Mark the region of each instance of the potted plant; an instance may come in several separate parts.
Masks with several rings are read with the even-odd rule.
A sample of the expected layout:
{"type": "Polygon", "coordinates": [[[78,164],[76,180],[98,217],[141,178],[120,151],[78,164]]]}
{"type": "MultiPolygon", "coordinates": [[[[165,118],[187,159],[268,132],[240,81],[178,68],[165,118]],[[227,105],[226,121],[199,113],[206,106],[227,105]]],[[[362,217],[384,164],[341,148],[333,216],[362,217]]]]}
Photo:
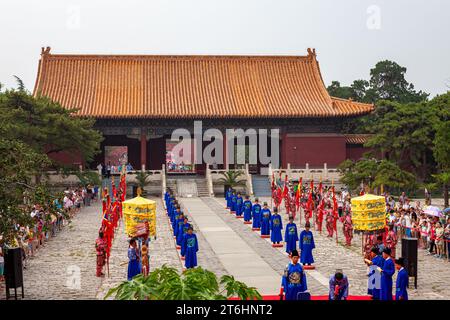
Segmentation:
{"type": "Polygon", "coordinates": [[[224,193],[226,193],[229,188],[233,188],[237,186],[245,186],[246,184],[246,180],[244,179],[239,179],[243,174],[244,176],[244,172],[239,170],[234,170],[236,171],[231,171],[221,172],[221,173],[224,177],[219,179],[218,181],[219,183],[224,185],[224,193]]]}
{"type": "Polygon", "coordinates": [[[233,276],[223,275],[219,280],[214,273],[200,267],[189,269],[180,274],[175,268],[164,265],[162,267],[154,270],[146,276],[142,274],[137,275],[130,281],[125,281],[115,287],[110,289],[104,299],[112,297],[116,300],[225,300],[232,297],[236,297],[242,300],[261,300],[262,297],[255,287],[249,287],[245,283],[235,280],[233,276]]]}
{"type": "Polygon", "coordinates": [[[136,179],[138,183],[137,182],[137,187],[141,188],[142,192],[142,196],[144,196],[146,195],[145,186],[149,185],[150,183],[150,181],[148,179],[150,175],[144,171],[139,171],[136,175],[136,179]]]}

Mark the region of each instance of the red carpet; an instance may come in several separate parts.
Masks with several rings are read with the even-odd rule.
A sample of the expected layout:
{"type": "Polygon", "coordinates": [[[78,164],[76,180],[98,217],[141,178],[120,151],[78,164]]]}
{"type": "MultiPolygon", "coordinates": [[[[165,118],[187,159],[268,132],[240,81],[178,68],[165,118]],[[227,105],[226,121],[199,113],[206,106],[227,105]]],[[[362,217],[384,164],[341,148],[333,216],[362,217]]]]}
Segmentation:
{"type": "MultiPolygon", "coordinates": [[[[369,296],[352,296],[350,295],[347,300],[371,300],[371,297],[369,296]]],[[[263,298],[263,300],[280,300],[279,296],[277,295],[264,295],[263,298]]],[[[324,296],[311,296],[311,300],[328,300],[328,296],[326,295],[322,295],[324,296]]],[[[240,300],[237,298],[231,298],[228,300],[240,300]]]]}

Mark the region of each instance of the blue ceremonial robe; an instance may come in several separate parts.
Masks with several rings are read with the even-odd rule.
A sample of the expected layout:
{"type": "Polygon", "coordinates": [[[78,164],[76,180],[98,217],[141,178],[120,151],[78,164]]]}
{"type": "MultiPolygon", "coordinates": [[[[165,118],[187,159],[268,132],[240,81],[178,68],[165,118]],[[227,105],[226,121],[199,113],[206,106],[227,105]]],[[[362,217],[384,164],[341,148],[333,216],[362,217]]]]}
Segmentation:
{"type": "Polygon", "coordinates": [[[231,208],[232,202],[231,203],[232,199],[232,192],[230,188],[226,193],[227,208],[231,208]]]}
{"type": "Polygon", "coordinates": [[[177,229],[178,224],[179,216],[181,212],[180,213],[176,212],[173,215],[172,227],[173,231],[173,235],[175,236],[177,235],[178,227],[177,229]]]}
{"type": "Polygon", "coordinates": [[[190,225],[189,223],[184,223],[184,219],[183,218],[183,222],[180,226],[179,224],[178,228],[176,242],[176,244],[180,246],[182,245],[183,237],[187,232],[187,230],[190,225]]]}
{"type": "Polygon", "coordinates": [[[239,195],[236,199],[236,214],[237,216],[241,216],[243,212],[243,198],[240,196],[239,195]]]}
{"type": "Polygon", "coordinates": [[[137,253],[135,248],[129,248],[128,251],[128,255],[129,261],[128,266],[127,279],[128,281],[132,280],[133,277],[141,273],[141,268],[140,263],[138,259],[137,253]]]}
{"type": "Polygon", "coordinates": [[[392,281],[392,277],[395,272],[395,268],[394,263],[391,258],[388,259],[384,261],[383,271],[381,274],[381,291],[380,300],[392,300],[392,287],[393,283],[392,281]]]}
{"type": "Polygon", "coordinates": [[[329,285],[329,300],[346,300],[348,296],[349,285],[347,276],[345,274],[343,278],[341,281],[336,280],[335,275],[330,276],[329,285]],[[339,286],[339,289],[337,297],[334,296],[336,286],[339,286]]]}
{"type": "Polygon", "coordinates": [[[243,204],[244,216],[244,221],[249,221],[251,220],[252,202],[249,200],[245,200],[243,204]]]}
{"type": "Polygon", "coordinates": [[[231,197],[231,205],[230,210],[235,212],[236,211],[236,207],[237,197],[234,193],[231,197]]]}
{"type": "Polygon", "coordinates": [[[289,263],[285,269],[282,279],[282,287],[284,288],[285,296],[285,300],[297,300],[297,295],[299,292],[303,292],[307,290],[306,276],[300,263],[295,264],[289,263]]]}
{"type": "Polygon", "coordinates": [[[260,228],[261,226],[261,212],[262,208],[260,204],[258,203],[257,203],[253,205],[252,210],[252,216],[253,222],[252,227],[255,228],[260,228]]]}
{"type": "Polygon", "coordinates": [[[404,300],[408,300],[408,296],[407,289],[409,285],[409,278],[407,270],[403,268],[398,272],[396,282],[396,288],[395,299],[400,301],[400,297],[404,300]]]}
{"type": "Polygon", "coordinates": [[[376,267],[379,267],[383,269],[384,264],[384,260],[381,256],[377,255],[372,260],[373,265],[371,266],[370,267],[368,283],[368,294],[372,296],[374,300],[378,300],[380,299],[381,289],[381,275],[377,269],[376,271],[376,267]]]}
{"type": "Polygon", "coordinates": [[[281,216],[279,214],[275,214],[271,216],[270,224],[271,236],[271,241],[275,243],[276,242],[281,242],[282,240],[282,234],[281,230],[283,229],[281,216]]]}
{"type": "MultiPolygon", "coordinates": [[[[175,227],[174,232],[174,236],[178,237],[178,233],[179,233],[181,227],[183,226],[184,222],[184,216],[182,217],[177,219],[175,224],[174,227],[175,227]]],[[[178,243],[178,241],[177,240],[177,245],[182,245],[178,243]]]]}
{"type": "Polygon", "coordinates": [[[300,262],[303,264],[310,264],[314,263],[313,254],[312,256],[312,251],[315,247],[314,238],[312,232],[310,231],[303,230],[300,234],[299,245],[301,252],[300,258],[300,262]]]}
{"type": "Polygon", "coordinates": [[[183,240],[181,250],[181,255],[185,257],[185,267],[188,268],[193,268],[197,266],[197,261],[198,243],[197,238],[195,234],[192,234],[186,233],[183,238],[183,240]]]}
{"type": "Polygon", "coordinates": [[[168,194],[167,190],[164,195],[164,200],[166,207],[167,210],[168,204],[169,192],[168,194]]]}
{"type": "Polygon", "coordinates": [[[266,208],[263,208],[261,211],[261,235],[269,235],[270,233],[270,225],[271,213],[270,209],[266,208]]]}
{"type": "Polygon", "coordinates": [[[286,248],[286,252],[289,253],[297,249],[297,244],[295,243],[299,240],[298,235],[297,227],[295,223],[289,223],[286,225],[285,236],[286,248]]]}

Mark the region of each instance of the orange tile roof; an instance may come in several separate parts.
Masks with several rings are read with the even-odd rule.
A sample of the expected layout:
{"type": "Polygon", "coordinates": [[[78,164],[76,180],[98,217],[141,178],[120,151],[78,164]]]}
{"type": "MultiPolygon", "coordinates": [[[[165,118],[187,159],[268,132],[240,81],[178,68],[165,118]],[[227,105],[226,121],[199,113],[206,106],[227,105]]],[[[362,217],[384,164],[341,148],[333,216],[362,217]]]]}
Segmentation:
{"type": "Polygon", "coordinates": [[[349,134],[345,135],[347,145],[348,144],[365,144],[368,140],[369,138],[373,136],[374,135],[368,134],[349,134]]]}
{"type": "Polygon", "coordinates": [[[298,117],[332,117],[365,114],[373,110],[373,105],[357,103],[352,101],[330,97],[323,83],[315,51],[308,49],[308,56],[171,56],[133,55],[70,55],[50,54],[50,47],[42,51],[34,92],[57,101],[67,108],[79,108],[78,115],[102,118],[221,118],[229,117],[246,118],[273,117],[277,118],[298,117]]]}

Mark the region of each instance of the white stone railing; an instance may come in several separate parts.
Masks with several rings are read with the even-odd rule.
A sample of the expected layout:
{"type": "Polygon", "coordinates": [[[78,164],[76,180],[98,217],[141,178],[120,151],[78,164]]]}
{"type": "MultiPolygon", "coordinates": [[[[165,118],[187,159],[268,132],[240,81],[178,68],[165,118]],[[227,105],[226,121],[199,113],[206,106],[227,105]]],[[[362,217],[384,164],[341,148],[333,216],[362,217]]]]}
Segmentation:
{"type": "Polygon", "coordinates": [[[206,181],[209,195],[212,197],[214,197],[214,190],[213,183],[210,166],[209,164],[206,164],[206,181]]]}
{"type": "MultiPolygon", "coordinates": [[[[325,162],[323,168],[310,168],[307,162],[305,168],[291,168],[289,163],[286,169],[271,169],[269,166],[269,171],[273,172],[274,179],[280,179],[280,171],[281,173],[281,180],[284,181],[286,175],[288,175],[288,179],[295,179],[297,180],[301,178],[304,180],[309,180],[320,181],[320,180],[329,182],[340,183],[341,176],[337,168],[328,168],[325,162]]],[[[272,174],[269,179],[272,181],[272,174]]]]}
{"type": "MultiPolygon", "coordinates": [[[[74,174],[70,174],[66,176],[59,172],[55,171],[47,171],[45,175],[44,175],[42,179],[49,183],[54,185],[58,184],[71,185],[76,185],[80,184],[79,178],[74,174]]],[[[145,170],[146,173],[149,174],[148,181],[153,182],[160,182],[164,180],[165,184],[165,172],[164,168],[161,170],[145,170]]],[[[131,170],[127,172],[126,180],[127,184],[130,183],[138,183],[136,176],[140,171],[131,170]]],[[[118,179],[121,173],[113,173],[110,175],[118,179]]],[[[84,170],[87,171],[94,172],[98,173],[98,170],[84,170]]]]}
{"type": "Polygon", "coordinates": [[[253,190],[252,179],[251,175],[249,171],[249,165],[247,164],[245,164],[245,168],[246,184],[247,194],[251,196],[255,195],[254,194],[253,190]]]}
{"type": "Polygon", "coordinates": [[[166,173],[165,164],[162,164],[161,177],[161,191],[162,199],[164,199],[164,195],[166,191],[166,173]]]}

